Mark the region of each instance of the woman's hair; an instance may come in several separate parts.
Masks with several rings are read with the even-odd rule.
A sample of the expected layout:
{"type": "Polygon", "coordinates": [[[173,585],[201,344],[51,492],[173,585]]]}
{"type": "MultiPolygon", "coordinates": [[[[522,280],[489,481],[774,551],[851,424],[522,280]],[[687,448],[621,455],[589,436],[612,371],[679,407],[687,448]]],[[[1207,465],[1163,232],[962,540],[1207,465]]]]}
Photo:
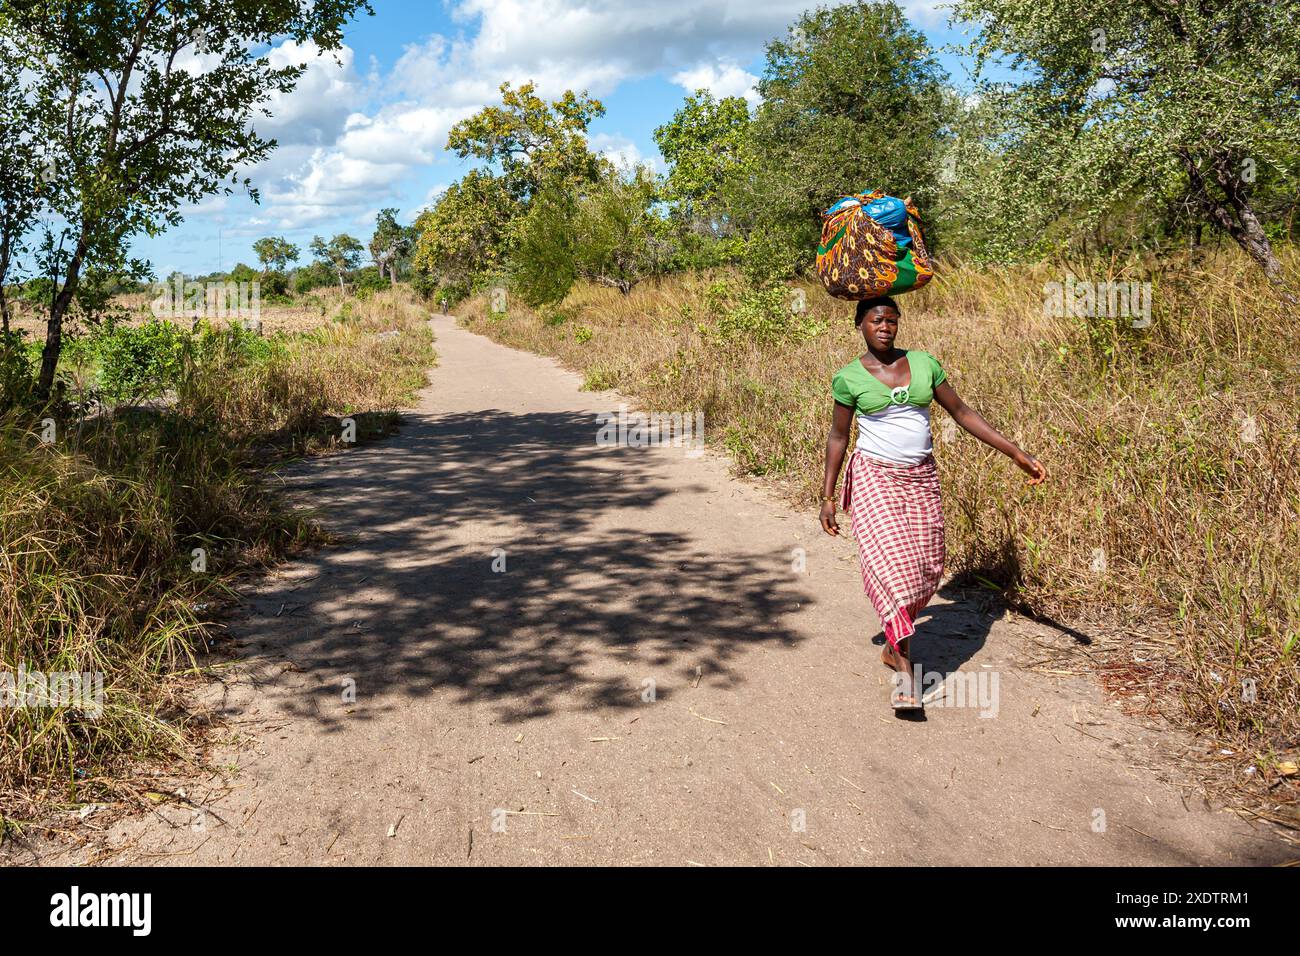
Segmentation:
{"type": "Polygon", "coordinates": [[[855,327],[860,326],[868,313],[874,308],[885,306],[890,307],[901,314],[896,302],[891,297],[882,295],[859,301],[856,307],[855,316],[855,327]]]}

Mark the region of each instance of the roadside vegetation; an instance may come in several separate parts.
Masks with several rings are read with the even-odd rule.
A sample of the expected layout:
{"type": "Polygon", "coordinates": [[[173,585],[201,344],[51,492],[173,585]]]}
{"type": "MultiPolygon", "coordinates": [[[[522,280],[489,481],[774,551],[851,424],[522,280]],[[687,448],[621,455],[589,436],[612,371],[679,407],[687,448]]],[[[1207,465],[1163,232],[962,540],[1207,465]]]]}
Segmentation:
{"type": "MultiPolygon", "coordinates": [[[[0,669],[104,674],[103,714],[94,717],[75,707],[0,708],[0,809],[19,820],[38,802],[47,807],[111,798],[128,779],[130,762],[152,757],[188,758],[202,721],[185,710],[181,678],[208,663],[207,652],[220,633],[219,616],[240,576],[328,538],[311,513],[285,501],[271,470],[290,459],[340,447],[345,417],[355,420],[358,442],[388,433],[425,379],[434,356],[426,312],[404,287],[338,303],[346,315],[305,330],[259,336],[237,324],[154,321],[117,325],[71,338],[62,401],[38,407],[11,402],[0,420],[0,669]]],[[[9,369],[10,385],[38,368],[33,350],[25,367],[9,369]]]]}

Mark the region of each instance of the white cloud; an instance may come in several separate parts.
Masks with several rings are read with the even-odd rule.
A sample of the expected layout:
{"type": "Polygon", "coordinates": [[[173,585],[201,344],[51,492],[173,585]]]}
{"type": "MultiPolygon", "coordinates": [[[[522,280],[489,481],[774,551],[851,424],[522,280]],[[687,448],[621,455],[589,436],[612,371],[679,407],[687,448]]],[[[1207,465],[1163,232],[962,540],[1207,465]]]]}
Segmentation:
{"type": "Polygon", "coordinates": [[[899,4],[907,17],[916,25],[935,27],[944,25],[948,20],[955,0],[904,0],[899,4]]]}
{"type": "Polygon", "coordinates": [[[728,0],[703,6],[694,0],[665,0],[652,4],[629,4],[621,0],[463,0],[452,9],[454,17],[468,26],[479,25],[471,39],[450,40],[440,35],[408,47],[393,73],[392,83],[405,94],[422,98],[436,91],[442,103],[480,105],[493,99],[500,82],[536,80],[541,95],[554,96],[568,89],[585,89],[598,96],[607,94],[623,81],[642,76],[693,69],[706,62],[748,60],[761,50],[764,42],[784,30],[799,13],[815,5],[804,0],[728,0]]]}
{"type": "Polygon", "coordinates": [[[754,87],[759,78],[732,62],[700,64],[693,68],[679,72],[672,77],[672,81],[692,93],[700,89],[707,89],[717,98],[736,96],[744,97],[751,106],[756,106],[761,99],[754,87]]]}
{"type": "Polygon", "coordinates": [[[405,220],[409,223],[413,222],[423,210],[435,204],[438,199],[446,192],[450,184],[446,183],[438,183],[429,189],[420,205],[416,208],[404,211],[399,218],[405,220]]]}
{"type": "Polygon", "coordinates": [[[474,111],[466,107],[425,106],[411,103],[402,103],[383,108],[374,118],[361,114],[353,114],[348,120],[347,129],[337,142],[337,149],[349,158],[380,163],[429,164],[445,146],[448,133],[453,124],[474,111]]]}
{"type": "Polygon", "coordinates": [[[253,125],[259,134],[274,138],[283,146],[288,144],[329,145],[339,135],[348,116],[354,111],[363,107],[368,95],[368,84],[354,72],[354,51],[344,45],[335,53],[322,54],[311,40],[301,45],[286,41],[266,54],[272,66],[278,68],[291,65],[306,66],[293,91],[287,94],[275,92],[264,105],[272,116],[255,115],[253,125]]]}
{"type": "Polygon", "coordinates": [[[589,145],[592,151],[607,158],[620,167],[630,167],[642,164],[647,164],[656,171],[663,171],[663,161],[657,154],[647,157],[642,154],[634,142],[627,137],[617,134],[596,133],[589,137],[589,145]]]}
{"type": "Polygon", "coordinates": [[[301,228],[336,217],[355,217],[375,208],[375,203],[398,205],[397,190],[413,170],[434,164],[440,157],[451,125],[472,111],[468,108],[434,107],[405,102],[383,107],[373,116],[358,112],[350,114],[343,123],[343,130],[332,145],[313,149],[306,155],[300,154],[280,170],[280,175],[264,189],[268,221],[281,229],[301,228]]]}
{"type": "Polygon", "coordinates": [[[377,198],[385,196],[390,188],[406,173],[408,166],[401,162],[384,163],[355,158],[338,149],[319,149],[301,171],[288,177],[286,181],[266,188],[268,220],[281,230],[300,228],[333,218],[354,216],[375,204],[377,198]]]}
{"type": "Polygon", "coordinates": [[[210,217],[218,221],[224,221],[224,214],[227,210],[229,205],[229,197],[223,194],[216,194],[208,197],[182,211],[185,217],[210,217]]]}

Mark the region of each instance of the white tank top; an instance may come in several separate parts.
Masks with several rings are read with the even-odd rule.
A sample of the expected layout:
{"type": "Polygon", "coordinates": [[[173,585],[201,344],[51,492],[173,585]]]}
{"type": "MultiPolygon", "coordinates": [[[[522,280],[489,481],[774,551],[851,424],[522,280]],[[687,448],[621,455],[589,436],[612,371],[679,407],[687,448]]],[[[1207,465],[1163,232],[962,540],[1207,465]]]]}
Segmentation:
{"type": "Polygon", "coordinates": [[[915,465],[925,460],[932,452],[929,408],[905,404],[887,406],[874,414],[857,416],[858,432],[856,448],[874,459],[901,465],[915,465]]]}

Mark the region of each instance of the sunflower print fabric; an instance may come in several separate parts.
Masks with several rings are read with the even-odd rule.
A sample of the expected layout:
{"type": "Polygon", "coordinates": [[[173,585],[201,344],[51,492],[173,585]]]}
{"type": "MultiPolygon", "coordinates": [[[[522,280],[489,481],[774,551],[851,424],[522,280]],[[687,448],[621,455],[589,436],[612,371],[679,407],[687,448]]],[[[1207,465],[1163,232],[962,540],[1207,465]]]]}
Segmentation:
{"type": "Polygon", "coordinates": [[[924,244],[918,211],[911,202],[906,202],[908,234],[913,238],[910,247],[900,251],[898,241],[890,230],[867,214],[864,207],[875,200],[888,197],[878,190],[839,200],[824,216],[821,239],[816,258],[817,272],[829,294],[839,298],[858,300],[921,288],[933,275],[933,264],[924,244]]]}

